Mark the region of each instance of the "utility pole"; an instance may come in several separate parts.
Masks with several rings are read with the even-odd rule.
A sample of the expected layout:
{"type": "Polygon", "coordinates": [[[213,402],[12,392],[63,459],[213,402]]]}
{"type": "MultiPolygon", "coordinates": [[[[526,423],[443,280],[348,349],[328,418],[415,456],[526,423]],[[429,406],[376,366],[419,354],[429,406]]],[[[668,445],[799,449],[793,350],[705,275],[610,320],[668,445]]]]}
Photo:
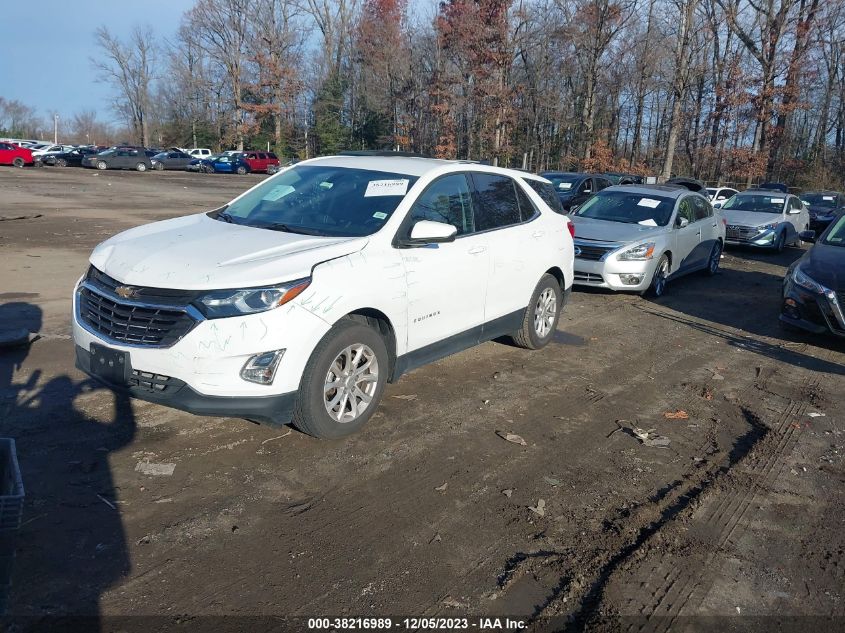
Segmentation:
{"type": "Polygon", "coordinates": [[[59,116],[58,114],[54,114],[54,144],[58,144],[58,122],[59,116]]]}

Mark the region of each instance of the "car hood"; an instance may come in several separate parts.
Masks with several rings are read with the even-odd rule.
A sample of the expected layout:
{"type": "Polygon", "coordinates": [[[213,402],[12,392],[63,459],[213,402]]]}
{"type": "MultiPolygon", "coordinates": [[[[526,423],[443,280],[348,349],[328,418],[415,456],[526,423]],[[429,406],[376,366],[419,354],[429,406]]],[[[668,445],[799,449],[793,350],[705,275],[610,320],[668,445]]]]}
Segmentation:
{"type": "Polygon", "coordinates": [[[368,237],[324,237],[303,235],[237,225],[213,219],[203,213],[154,223],[128,230],[113,237],[96,247],[90,258],[91,264],[111,277],[123,283],[142,286],[191,290],[222,289],[268,285],[308,277],[316,264],[359,251],[368,243],[368,237]]]}
{"type": "Polygon", "coordinates": [[[751,227],[757,227],[776,222],[782,221],[782,215],[778,213],[769,213],[727,209],[721,208],[720,212],[725,219],[728,225],[737,225],[751,227]]]}
{"type": "Polygon", "coordinates": [[[827,245],[820,243],[813,246],[798,262],[803,272],[819,283],[839,293],[845,292],[845,247],[827,245]]]}
{"type": "Polygon", "coordinates": [[[614,242],[626,243],[648,238],[666,232],[667,227],[651,226],[636,224],[630,224],[600,220],[578,216],[570,216],[570,220],[575,224],[575,232],[576,238],[614,242]]]}

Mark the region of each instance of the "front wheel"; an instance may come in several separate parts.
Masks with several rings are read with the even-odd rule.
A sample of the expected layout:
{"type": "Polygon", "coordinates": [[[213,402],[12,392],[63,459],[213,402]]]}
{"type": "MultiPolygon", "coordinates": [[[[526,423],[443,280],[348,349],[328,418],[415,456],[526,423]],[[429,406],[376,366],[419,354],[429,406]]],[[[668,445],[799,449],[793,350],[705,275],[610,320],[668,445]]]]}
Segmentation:
{"type": "Polygon", "coordinates": [[[786,241],[785,234],[786,233],[782,231],[778,236],[775,244],[774,249],[776,253],[782,253],[785,247],[786,241]]]}
{"type": "Polygon", "coordinates": [[[670,268],[668,256],[664,254],[661,257],[654,272],[650,286],[643,292],[643,296],[649,295],[655,298],[659,298],[665,294],[670,272],[670,268]]]}
{"type": "Polygon", "coordinates": [[[158,162],[157,164],[156,162],[155,169],[159,171],[160,171],[164,170],[164,166],[163,163],[158,162]]]}
{"type": "Polygon", "coordinates": [[[66,159],[57,159],[56,162],[56,166],[61,167],[67,167],[68,164],[66,159]]]}
{"type": "Polygon", "coordinates": [[[239,175],[243,175],[247,173],[246,168],[242,166],[238,166],[236,170],[236,173],[239,175]]]}
{"type": "Polygon", "coordinates": [[[719,269],[722,252],[722,245],[720,241],[717,241],[712,248],[708,261],[706,271],[709,276],[713,276],[717,274],[719,269]]]}
{"type": "Polygon", "coordinates": [[[107,162],[101,160],[96,162],[96,168],[99,170],[106,170],[107,168],[107,162]]]}
{"type": "Polygon", "coordinates": [[[388,352],[383,338],[376,330],[354,319],[342,319],[330,330],[315,348],[302,376],[293,416],[293,424],[303,432],[319,438],[340,438],[359,430],[373,414],[382,396],[387,379],[389,364],[388,352]]]}
{"type": "Polygon", "coordinates": [[[523,348],[535,350],[543,347],[550,342],[557,328],[563,302],[560,284],[556,278],[549,274],[544,274],[534,291],[524,316],[522,326],[511,338],[516,345],[523,348]]]}

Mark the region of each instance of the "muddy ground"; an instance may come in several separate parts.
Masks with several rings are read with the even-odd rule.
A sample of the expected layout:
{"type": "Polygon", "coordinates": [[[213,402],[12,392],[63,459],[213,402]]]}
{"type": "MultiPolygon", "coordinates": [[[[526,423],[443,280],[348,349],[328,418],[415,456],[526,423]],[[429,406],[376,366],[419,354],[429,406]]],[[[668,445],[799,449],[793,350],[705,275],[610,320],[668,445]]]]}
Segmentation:
{"type": "MultiPolygon", "coordinates": [[[[39,170],[0,169],[0,325],[22,325],[41,335],[30,347],[0,353],[0,435],[15,437],[27,494],[8,611],[20,627],[47,628],[60,616],[161,615],[167,625],[206,615],[297,616],[508,616],[530,622],[536,630],[720,630],[793,624],[797,630],[833,630],[845,626],[845,379],[845,343],[786,333],[778,327],[779,290],[785,268],[803,252],[793,247],[778,255],[729,250],[718,277],[690,276],[670,285],[669,295],[655,302],[629,295],[575,291],[552,345],[533,353],[494,341],[411,373],[388,388],[379,412],[361,433],[342,441],[320,441],[296,432],[237,420],[200,417],[112,395],[75,371],[69,331],[70,293],[93,245],[126,227],[219,206],[261,177],[120,172],[47,168],[39,170]],[[650,429],[671,441],[667,448],[643,445],[629,429],[650,429]],[[496,431],[519,434],[527,446],[505,442],[496,431]],[[689,418],[666,418],[680,409],[689,418]]],[[[260,619],[248,625],[254,632],[269,626],[260,619]]]]}

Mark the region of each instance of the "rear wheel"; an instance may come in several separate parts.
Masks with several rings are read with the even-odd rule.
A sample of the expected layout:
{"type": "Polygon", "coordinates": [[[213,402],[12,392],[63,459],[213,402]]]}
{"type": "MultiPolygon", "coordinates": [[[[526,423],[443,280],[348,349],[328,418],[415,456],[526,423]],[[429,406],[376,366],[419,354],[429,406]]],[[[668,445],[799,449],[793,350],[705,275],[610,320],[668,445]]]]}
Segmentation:
{"type": "Polygon", "coordinates": [[[135,166],[136,171],[142,172],[146,171],[147,167],[145,163],[141,162],[140,162],[135,166]]]}
{"type": "Polygon", "coordinates": [[[516,345],[523,348],[532,350],[542,348],[550,342],[556,330],[562,308],[562,293],[560,284],[556,278],[549,274],[545,274],[535,288],[528,306],[525,311],[522,327],[510,337],[516,345]]]}
{"type": "Polygon", "coordinates": [[[24,159],[21,157],[15,157],[12,162],[12,165],[15,167],[20,168],[24,167],[25,163],[24,159]]]}
{"type": "Polygon", "coordinates": [[[372,416],[382,396],[389,369],[389,358],[385,343],[381,335],[372,328],[354,319],[342,319],[331,329],[315,348],[302,376],[293,416],[293,424],[303,432],[319,438],[339,438],[350,434],[361,428],[372,416]]]}
{"type": "Polygon", "coordinates": [[[712,248],[708,261],[706,271],[709,276],[713,276],[717,274],[719,269],[722,252],[722,245],[720,241],[717,241],[712,248]]]}
{"type": "Polygon", "coordinates": [[[642,293],[644,297],[648,295],[658,298],[665,294],[670,272],[669,258],[664,253],[661,257],[654,272],[650,286],[642,293]]]}

